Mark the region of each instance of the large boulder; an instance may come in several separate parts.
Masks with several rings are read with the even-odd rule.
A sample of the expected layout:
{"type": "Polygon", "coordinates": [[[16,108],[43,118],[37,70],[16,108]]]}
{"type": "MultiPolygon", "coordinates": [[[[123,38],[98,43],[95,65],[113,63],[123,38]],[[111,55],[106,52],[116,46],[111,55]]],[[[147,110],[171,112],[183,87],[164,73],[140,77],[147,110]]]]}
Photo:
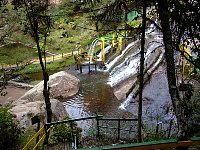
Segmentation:
{"type": "MultiPolygon", "coordinates": [[[[35,86],[35,87],[28,91],[21,97],[16,101],[13,102],[11,112],[16,116],[17,120],[19,120],[21,128],[23,128],[27,129],[31,124],[31,118],[36,115],[40,117],[41,122],[46,122],[46,112],[44,99],[43,94],[43,81],[39,83],[35,86]]],[[[66,98],[72,96],[78,92],[79,88],[79,79],[71,75],[64,71],[61,71],[50,76],[49,79],[48,85],[50,88],[51,107],[53,115],[52,117],[52,121],[56,121],[61,120],[67,115],[67,113],[64,107],[63,103],[55,99],[64,98],[66,98]]]]}
{"type": "MultiPolygon", "coordinates": [[[[40,120],[42,123],[46,123],[46,109],[45,102],[43,101],[37,101],[33,102],[21,103],[23,101],[19,101],[19,103],[16,102],[14,107],[12,107],[11,111],[16,117],[16,118],[19,122],[19,124],[22,129],[26,129],[31,126],[31,118],[35,116],[39,116],[40,120]]],[[[53,115],[52,117],[52,121],[64,120],[63,119],[66,115],[67,117],[67,111],[66,113],[63,103],[55,99],[51,99],[51,107],[53,115]]]]}
{"type": "MultiPolygon", "coordinates": [[[[80,80],[74,76],[64,71],[60,71],[50,76],[49,79],[48,85],[50,88],[50,98],[58,99],[63,98],[63,99],[74,95],[78,92],[79,88],[79,84],[80,80]]],[[[33,88],[27,92],[19,99],[31,102],[36,101],[44,100],[43,93],[43,81],[42,81],[39,83],[33,88]]]]}

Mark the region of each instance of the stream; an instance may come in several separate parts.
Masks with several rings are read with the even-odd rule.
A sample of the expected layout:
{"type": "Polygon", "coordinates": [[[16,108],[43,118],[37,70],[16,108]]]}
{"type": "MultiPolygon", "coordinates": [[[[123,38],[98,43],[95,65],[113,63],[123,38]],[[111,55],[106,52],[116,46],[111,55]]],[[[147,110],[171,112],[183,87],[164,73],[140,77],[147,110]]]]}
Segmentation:
{"type": "MultiPolygon", "coordinates": [[[[97,115],[102,115],[105,117],[113,117],[118,118],[122,117],[127,118],[137,118],[138,97],[133,98],[134,88],[130,95],[126,99],[118,100],[113,93],[113,86],[120,83],[124,80],[136,74],[138,70],[139,62],[140,41],[138,38],[136,41],[132,41],[122,52],[122,53],[113,60],[106,64],[107,70],[103,71],[94,71],[88,74],[88,69],[83,70],[83,74],[77,73],[80,71],[73,71],[72,75],[73,74],[77,76],[81,80],[79,92],[73,97],[65,100],[64,104],[67,112],[71,118],[78,118],[92,116],[97,115]]],[[[169,127],[169,123],[172,119],[176,123],[174,116],[171,112],[170,107],[171,105],[167,82],[166,71],[165,65],[161,63],[163,59],[164,55],[164,49],[162,43],[162,34],[156,31],[152,28],[146,30],[146,56],[145,61],[146,67],[150,73],[151,72],[155,71],[158,66],[161,65],[159,68],[156,74],[153,74],[147,85],[145,87],[143,93],[143,122],[149,125],[148,128],[153,130],[156,128],[157,124],[161,124],[161,128],[168,129],[169,127]],[[156,61],[154,59],[157,57],[156,61]]],[[[82,122],[77,124],[85,129],[89,129],[91,122],[85,123],[82,122]]]]}

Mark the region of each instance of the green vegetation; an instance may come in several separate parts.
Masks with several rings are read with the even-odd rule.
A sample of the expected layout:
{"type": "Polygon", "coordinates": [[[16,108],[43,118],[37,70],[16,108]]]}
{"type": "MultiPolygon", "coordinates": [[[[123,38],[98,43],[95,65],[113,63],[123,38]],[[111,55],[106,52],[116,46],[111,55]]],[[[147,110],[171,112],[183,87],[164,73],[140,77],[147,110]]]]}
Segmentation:
{"type": "MultiPolygon", "coordinates": [[[[36,130],[32,127],[30,127],[24,131],[19,138],[16,145],[16,149],[21,149],[28,143],[26,142],[30,142],[28,141],[33,137],[36,132],[36,130]]],[[[28,148],[31,149],[35,146],[33,145],[32,145],[28,148]]]]}
{"type": "MultiPolygon", "coordinates": [[[[69,142],[74,140],[75,137],[77,140],[80,139],[82,130],[81,127],[80,129],[74,121],[72,124],[58,124],[54,125],[53,128],[52,132],[50,134],[49,140],[49,144],[53,145],[57,144],[61,142],[69,142]],[[71,125],[72,125],[73,129],[72,131],[71,125]]],[[[66,116],[64,120],[69,120],[68,116],[67,118],[66,116]]]]}
{"type": "MultiPolygon", "coordinates": [[[[59,60],[57,60],[53,62],[49,62],[47,65],[47,71],[60,70],[73,64],[74,64],[74,59],[71,55],[71,57],[65,58],[63,58],[59,60]]],[[[19,74],[28,74],[32,73],[41,72],[41,68],[40,64],[32,64],[25,67],[25,68],[17,72],[19,74]]]]}
{"type": "Polygon", "coordinates": [[[37,57],[37,54],[35,49],[27,46],[20,43],[11,43],[13,44],[9,44],[2,47],[0,47],[0,62],[3,66],[3,64],[12,65],[17,65],[24,64],[28,62],[32,59],[37,57]]]}
{"type": "Polygon", "coordinates": [[[8,149],[6,150],[13,148],[15,145],[20,136],[21,132],[20,128],[17,126],[17,122],[16,121],[13,117],[11,113],[10,113],[8,108],[0,107],[0,140],[1,138],[0,143],[0,149],[8,149]]]}

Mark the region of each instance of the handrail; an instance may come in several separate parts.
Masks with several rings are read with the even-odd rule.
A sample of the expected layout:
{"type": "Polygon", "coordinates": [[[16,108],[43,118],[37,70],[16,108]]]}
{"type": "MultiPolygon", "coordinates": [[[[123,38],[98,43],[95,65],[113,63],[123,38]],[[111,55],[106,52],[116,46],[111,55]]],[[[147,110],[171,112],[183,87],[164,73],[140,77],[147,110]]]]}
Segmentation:
{"type": "Polygon", "coordinates": [[[91,119],[100,118],[104,116],[100,115],[96,115],[98,116],[93,116],[82,118],[75,119],[71,119],[67,120],[54,122],[48,123],[45,124],[45,126],[55,125],[56,124],[69,123],[71,122],[84,120],[91,119]]]}
{"type": "MultiPolygon", "coordinates": [[[[99,125],[99,121],[104,121],[108,120],[113,121],[118,121],[118,128],[115,129],[118,129],[118,139],[120,139],[120,130],[123,130],[120,127],[120,121],[137,121],[137,119],[133,118],[103,118],[103,116],[101,115],[96,115],[98,116],[93,116],[82,118],[75,119],[71,119],[67,120],[54,122],[48,123],[47,123],[41,128],[39,130],[28,142],[24,147],[22,150],[27,150],[29,147],[40,134],[41,136],[39,140],[34,146],[33,150],[36,150],[37,148],[45,138],[46,136],[52,128],[55,125],[69,123],[71,124],[71,128],[73,129],[72,124],[73,122],[78,121],[86,120],[91,119],[96,119],[97,123],[97,127],[98,131],[97,130],[97,135],[99,135],[99,128],[103,128],[103,127],[99,125]],[[45,133],[42,133],[43,132],[45,133]]],[[[47,140],[46,142],[48,143],[48,138],[45,140],[47,140]]]]}
{"type": "Polygon", "coordinates": [[[112,121],[138,121],[138,119],[136,118],[98,118],[98,120],[102,120],[107,121],[105,120],[112,121]]]}
{"type": "MultiPolygon", "coordinates": [[[[44,131],[45,131],[44,125],[43,127],[41,127],[39,131],[33,136],[23,148],[22,150],[28,150],[28,148],[33,142],[34,141],[35,141],[38,136],[44,131]]],[[[46,136],[46,132],[44,132],[44,133],[37,143],[36,144],[33,149],[34,150],[35,150],[44,139],[46,136]]],[[[50,127],[47,131],[47,134],[49,132],[51,128],[50,127]]]]}
{"type": "Polygon", "coordinates": [[[22,150],[27,150],[29,145],[33,143],[33,142],[38,136],[43,130],[44,132],[44,126],[41,128],[40,129],[29,141],[23,148],[22,150]]]}
{"type": "MultiPolygon", "coordinates": [[[[38,142],[33,149],[34,150],[35,150],[44,139],[46,137],[46,133],[44,133],[38,142]]],[[[49,132],[51,128],[50,127],[47,131],[47,134],[49,132]]]]}

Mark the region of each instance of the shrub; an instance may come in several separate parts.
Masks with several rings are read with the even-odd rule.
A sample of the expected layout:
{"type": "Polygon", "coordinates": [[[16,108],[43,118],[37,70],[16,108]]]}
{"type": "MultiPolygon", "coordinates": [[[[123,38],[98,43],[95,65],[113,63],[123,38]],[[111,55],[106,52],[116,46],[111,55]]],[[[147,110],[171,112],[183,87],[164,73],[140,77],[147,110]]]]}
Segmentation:
{"type": "MultiPolygon", "coordinates": [[[[79,139],[81,135],[80,134],[82,130],[81,128],[77,127],[77,125],[74,121],[72,124],[73,128],[73,132],[71,126],[71,125],[67,123],[63,124],[58,124],[53,126],[53,130],[51,134],[50,133],[49,144],[55,145],[53,144],[57,144],[61,142],[68,142],[73,141],[74,137],[75,138],[79,139]]],[[[65,120],[68,120],[68,118],[66,119],[65,117],[65,120]]]]}
{"type": "Polygon", "coordinates": [[[13,115],[9,112],[8,108],[0,107],[0,140],[1,138],[0,143],[0,149],[12,149],[13,147],[16,143],[16,142],[20,136],[21,134],[21,132],[20,128],[17,127],[17,123],[16,122],[13,118],[13,115]]]}

